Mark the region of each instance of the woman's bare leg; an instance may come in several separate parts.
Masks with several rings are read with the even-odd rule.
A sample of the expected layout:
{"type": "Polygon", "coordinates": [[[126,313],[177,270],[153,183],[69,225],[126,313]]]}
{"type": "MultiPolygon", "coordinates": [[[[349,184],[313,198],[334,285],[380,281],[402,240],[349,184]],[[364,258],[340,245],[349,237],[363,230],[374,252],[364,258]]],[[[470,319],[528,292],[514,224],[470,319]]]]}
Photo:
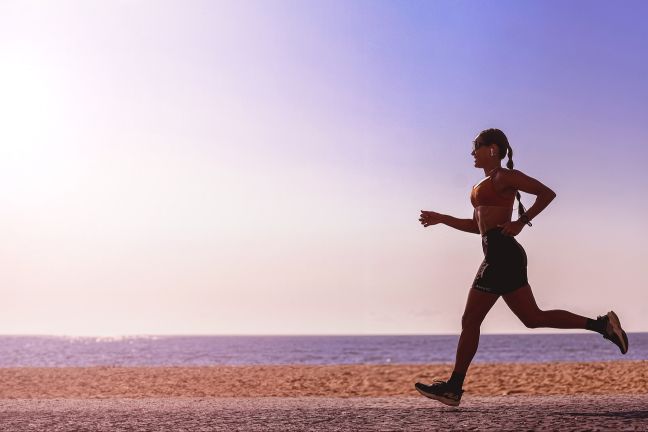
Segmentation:
{"type": "Polygon", "coordinates": [[[532,328],[545,327],[565,329],[585,329],[599,333],[619,347],[622,354],[628,353],[628,338],[620,323],[617,315],[612,311],[594,320],[563,310],[552,310],[544,311],[539,309],[533,296],[530,286],[526,286],[503,296],[505,301],[510,308],[527,327],[532,328]]]}
{"type": "Polygon", "coordinates": [[[527,328],[532,328],[544,327],[566,329],[586,329],[587,317],[581,316],[565,310],[542,310],[538,308],[532,292],[531,287],[528,285],[503,296],[504,300],[509,307],[527,328]]]}
{"type": "Polygon", "coordinates": [[[462,319],[462,329],[457,348],[454,372],[465,374],[477,350],[479,341],[481,324],[487,314],[499,297],[498,295],[476,290],[478,289],[470,289],[462,319]]]}

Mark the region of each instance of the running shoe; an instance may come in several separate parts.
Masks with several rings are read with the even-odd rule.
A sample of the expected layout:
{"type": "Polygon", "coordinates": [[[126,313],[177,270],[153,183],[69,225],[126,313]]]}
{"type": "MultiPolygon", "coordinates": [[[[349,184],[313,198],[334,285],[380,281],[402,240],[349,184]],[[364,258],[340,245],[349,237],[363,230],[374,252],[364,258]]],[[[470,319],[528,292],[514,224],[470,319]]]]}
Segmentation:
{"type": "Polygon", "coordinates": [[[604,338],[609,340],[619,347],[622,354],[626,354],[628,350],[628,339],[626,333],[622,328],[618,317],[613,311],[609,311],[605,316],[596,318],[606,321],[604,334],[603,335],[604,338]]]}
{"type": "Polygon", "coordinates": [[[436,380],[430,385],[428,385],[417,382],[415,385],[416,390],[423,395],[429,398],[434,399],[450,406],[459,406],[463,390],[457,390],[444,381],[440,380],[436,380]]]}

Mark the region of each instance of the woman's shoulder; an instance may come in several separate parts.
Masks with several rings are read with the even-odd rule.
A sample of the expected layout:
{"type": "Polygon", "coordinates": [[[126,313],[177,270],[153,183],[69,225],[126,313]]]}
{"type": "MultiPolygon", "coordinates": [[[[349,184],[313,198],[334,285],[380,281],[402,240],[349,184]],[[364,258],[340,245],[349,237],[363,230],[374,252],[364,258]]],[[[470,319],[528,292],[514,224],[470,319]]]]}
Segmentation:
{"type": "Polygon", "coordinates": [[[511,169],[504,167],[502,167],[496,171],[494,176],[506,181],[507,180],[513,179],[520,176],[524,176],[524,173],[522,171],[515,169],[511,169]]]}
{"type": "Polygon", "coordinates": [[[517,189],[513,186],[517,183],[515,179],[524,174],[519,170],[502,167],[501,169],[498,169],[493,177],[493,181],[498,185],[503,192],[509,189],[517,189]]]}

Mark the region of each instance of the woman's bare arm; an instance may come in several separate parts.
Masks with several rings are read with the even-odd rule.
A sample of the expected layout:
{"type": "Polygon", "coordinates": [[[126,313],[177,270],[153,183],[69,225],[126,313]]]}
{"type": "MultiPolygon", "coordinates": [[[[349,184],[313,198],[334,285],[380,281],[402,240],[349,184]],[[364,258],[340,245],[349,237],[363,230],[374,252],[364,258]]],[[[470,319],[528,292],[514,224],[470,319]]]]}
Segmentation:
{"type": "MultiPolygon", "coordinates": [[[[504,187],[536,195],[536,198],[532,206],[525,211],[525,217],[529,220],[534,218],[547,207],[550,202],[556,197],[556,193],[539,181],[517,170],[503,170],[504,175],[501,177],[504,187]]],[[[498,225],[502,228],[501,233],[505,235],[514,236],[520,233],[525,226],[527,221],[521,218],[517,220],[498,225]]]]}
{"type": "Polygon", "coordinates": [[[471,233],[479,234],[479,228],[476,221],[476,214],[474,210],[472,219],[461,219],[431,211],[421,210],[421,215],[420,220],[424,227],[441,223],[456,229],[459,230],[471,233]]]}
{"type": "Polygon", "coordinates": [[[550,202],[556,197],[556,193],[548,187],[539,181],[517,170],[509,170],[504,178],[506,186],[518,190],[531,194],[536,195],[536,199],[533,205],[526,210],[525,215],[531,220],[547,207],[550,202]]]}

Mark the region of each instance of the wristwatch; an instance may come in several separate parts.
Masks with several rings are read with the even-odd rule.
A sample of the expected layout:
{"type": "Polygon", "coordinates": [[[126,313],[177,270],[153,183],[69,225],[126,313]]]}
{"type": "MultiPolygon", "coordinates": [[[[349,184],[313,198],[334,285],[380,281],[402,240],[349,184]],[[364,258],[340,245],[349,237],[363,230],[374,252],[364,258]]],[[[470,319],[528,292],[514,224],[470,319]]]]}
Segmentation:
{"type": "Polygon", "coordinates": [[[526,214],[524,214],[520,216],[518,220],[521,221],[529,226],[533,226],[532,225],[530,221],[530,220],[526,214]]]}

